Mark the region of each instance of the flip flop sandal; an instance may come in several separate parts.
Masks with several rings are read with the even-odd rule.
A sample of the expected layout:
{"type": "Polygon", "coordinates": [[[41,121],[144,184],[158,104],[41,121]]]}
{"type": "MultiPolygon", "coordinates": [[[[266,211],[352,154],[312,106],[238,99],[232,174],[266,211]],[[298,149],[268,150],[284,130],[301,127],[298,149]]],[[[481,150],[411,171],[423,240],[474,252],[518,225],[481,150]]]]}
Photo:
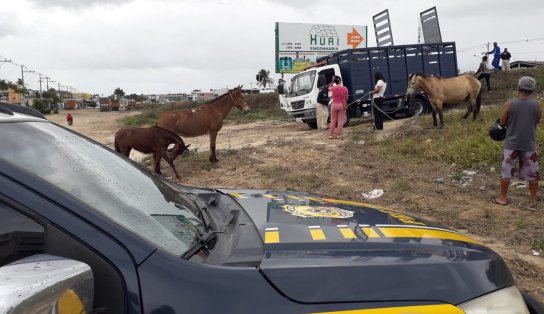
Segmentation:
{"type": "Polygon", "coordinates": [[[509,203],[508,201],[504,202],[505,201],[501,201],[497,199],[494,199],[494,203],[501,205],[508,205],[509,203]]]}
{"type": "Polygon", "coordinates": [[[520,202],[519,205],[519,207],[532,211],[536,211],[538,209],[536,204],[532,204],[527,202],[520,202]]]}

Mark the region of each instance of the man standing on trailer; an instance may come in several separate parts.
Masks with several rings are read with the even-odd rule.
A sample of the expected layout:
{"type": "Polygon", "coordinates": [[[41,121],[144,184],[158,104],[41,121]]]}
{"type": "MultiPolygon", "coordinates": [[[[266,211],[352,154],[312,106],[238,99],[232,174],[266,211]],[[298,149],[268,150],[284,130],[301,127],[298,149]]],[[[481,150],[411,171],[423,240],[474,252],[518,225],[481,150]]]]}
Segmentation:
{"type": "Polygon", "coordinates": [[[492,66],[495,68],[493,69],[499,71],[501,70],[501,66],[499,65],[501,56],[501,53],[500,48],[496,42],[493,43],[494,48],[490,51],[485,54],[493,54],[492,66]]]}
{"type": "Polygon", "coordinates": [[[511,54],[509,53],[507,48],[505,48],[503,52],[501,54],[502,63],[503,69],[507,71],[510,70],[510,62],[511,54]]]}

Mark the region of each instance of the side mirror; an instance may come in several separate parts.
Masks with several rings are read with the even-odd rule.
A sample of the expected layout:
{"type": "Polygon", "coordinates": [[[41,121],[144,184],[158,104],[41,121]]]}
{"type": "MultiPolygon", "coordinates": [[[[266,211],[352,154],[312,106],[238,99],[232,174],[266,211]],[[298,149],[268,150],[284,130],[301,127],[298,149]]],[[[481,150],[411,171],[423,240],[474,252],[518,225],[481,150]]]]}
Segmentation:
{"type": "Polygon", "coordinates": [[[4,266],[0,268],[0,313],[91,313],[94,294],[94,281],[91,269],[87,264],[73,260],[44,254],[40,254],[25,258],[4,266]]]}
{"type": "Polygon", "coordinates": [[[279,84],[278,87],[278,94],[283,95],[285,94],[285,88],[283,83],[281,84],[279,84]]]}

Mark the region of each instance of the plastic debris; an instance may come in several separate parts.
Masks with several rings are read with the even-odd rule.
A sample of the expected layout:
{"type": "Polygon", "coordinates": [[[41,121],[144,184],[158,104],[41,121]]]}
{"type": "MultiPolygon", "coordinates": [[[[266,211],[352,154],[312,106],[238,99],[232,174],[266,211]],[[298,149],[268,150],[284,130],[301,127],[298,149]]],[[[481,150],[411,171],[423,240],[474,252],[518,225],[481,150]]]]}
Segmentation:
{"type": "Polygon", "coordinates": [[[476,175],[477,173],[476,171],[466,170],[465,171],[464,169],[463,174],[470,176],[476,175]]]}
{"type": "Polygon", "coordinates": [[[521,182],[521,181],[519,182],[515,182],[511,183],[511,185],[509,186],[519,189],[524,188],[528,188],[528,184],[525,182],[521,182]]]}
{"type": "Polygon", "coordinates": [[[380,197],[381,196],[384,194],[384,190],[382,189],[375,189],[371,191],[366,193],[361,193],[361,195],[365,198],[371,199],[380,197]]]}
{"type": "Polygon", "coordinates": [[[439,184],[443,184],[445,183],[445,179],[441,177],[440,177],[436,179],[435,178],[435,182],[439,184]]]}
{"type": "Polygon", "coordinates": [[[532,255],[535,256],[540,256],[540,251],[534,250],[532,250],[532,255]]]}

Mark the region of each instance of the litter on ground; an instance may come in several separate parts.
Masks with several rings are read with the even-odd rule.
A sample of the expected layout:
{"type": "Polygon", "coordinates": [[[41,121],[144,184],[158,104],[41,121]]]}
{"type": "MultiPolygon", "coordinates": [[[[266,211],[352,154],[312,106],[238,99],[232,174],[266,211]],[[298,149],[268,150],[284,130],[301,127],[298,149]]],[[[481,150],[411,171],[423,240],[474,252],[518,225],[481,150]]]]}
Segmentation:
{"type": "Polygon", "coordinates": [[[364,198],[373,199],[373,198],[377,198],[383,195],[384,194],[384,190],[382,189],[375,189],[371,191],[366,193],[365,192],[361,193],[364,198]]]}

